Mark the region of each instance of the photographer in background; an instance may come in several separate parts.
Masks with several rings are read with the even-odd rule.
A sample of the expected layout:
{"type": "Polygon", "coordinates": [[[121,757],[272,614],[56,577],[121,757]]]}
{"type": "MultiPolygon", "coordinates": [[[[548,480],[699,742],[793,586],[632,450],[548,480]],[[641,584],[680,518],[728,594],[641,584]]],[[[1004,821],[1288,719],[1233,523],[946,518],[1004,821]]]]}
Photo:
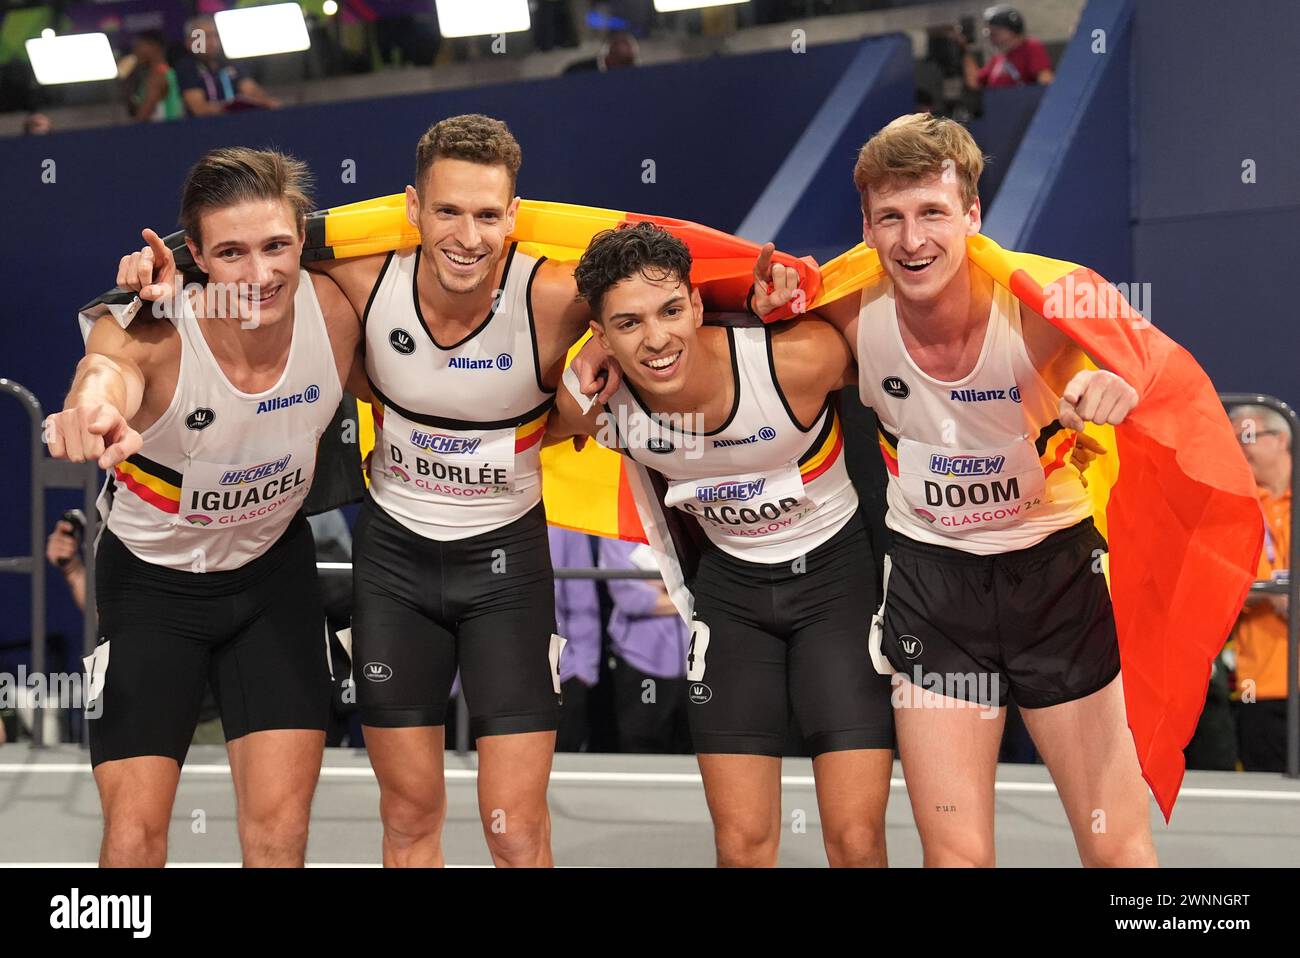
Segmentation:
{"type": "Polygon", "coordinates": [[[963,67],[967,86],[976,89],[1019,86],[1034,84],[1046,85],[1053,81],[1054,75],[1050,57],[1043,43],[1035,37],[1026,36],[1024,19],[1016,9],[1006,5],[991,6],[985,13],[985,33],[996,52],[982,69],[977,63],[968,45],[964,44],[963,67]]]}
{"type": "Polygon", "coordinates": [[[82,538],[85,526],[85,515],[79,510],[71,510],[64,513],[47,539],[46,557],[48,562],[61,572],[78,608],[85,611],[86,570],[81,557],[82,538]]]}

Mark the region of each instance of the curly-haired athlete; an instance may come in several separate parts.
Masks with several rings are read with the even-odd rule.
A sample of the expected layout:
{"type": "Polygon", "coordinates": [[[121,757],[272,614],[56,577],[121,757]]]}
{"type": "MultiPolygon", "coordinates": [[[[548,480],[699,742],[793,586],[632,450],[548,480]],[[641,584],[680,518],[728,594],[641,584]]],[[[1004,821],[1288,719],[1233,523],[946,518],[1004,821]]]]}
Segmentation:
{"type": "Polygon", "coordinates": [[[828,323],[811,320],[761,328],[702,327],[701,296],[690,285],[691,254],[681,241],[651,223],[600,234],[590,245],[575,272],[579,291],[592,308],[594,335],[622,369],[622,383],[605,405],[583,412],[576,397],[561,389],[547,439],[589,435],[659,474],[668,482],[662,504],[683,511],[704,533],[706,547],[692,588],[698,622],[688,661],[689,720],[714,826],[718,864],[726,866],[775,866],[781,829],[781,757],[792,709],[811,751],[826,852],[832,866],[886,865],[884,818],[894,751],[888,680],[871,666],[866,628],[876,601],[874,560],[844,459],[840,422],[832,394],[854,376],[849,346],[828,323]]]}

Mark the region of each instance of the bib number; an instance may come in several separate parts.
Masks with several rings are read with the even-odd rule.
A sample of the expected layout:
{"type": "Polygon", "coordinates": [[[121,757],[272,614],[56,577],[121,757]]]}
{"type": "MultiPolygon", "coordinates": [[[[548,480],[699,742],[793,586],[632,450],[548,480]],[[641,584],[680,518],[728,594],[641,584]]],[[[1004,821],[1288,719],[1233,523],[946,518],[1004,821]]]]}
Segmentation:
{"type": "Polygon", "coordinates": [[[185,468],[179,509],[173,523],[192,528],[219,530],[251,525],[284,510],[295,512],[308,494],[314,473],[316,449],[314,434],[311,443],[301,445],[283,455],[251,463],[219,464],[191,460],[185,468]]]}
{"type": "Polygon", "coordinates": [[[901,439],[898,445],[899,482],[909,508],[920,517],[949,533],[974,528],[1007,528],[1023,522],[1029,512],[1042,502],[1045,486],[1043,470],[1034,446],[1025,439],[998,449],[960,450],[901,439]]]}
{"type": "Polygon", "coordinates": [[[513,492],[515,465],[515,430],[511,428],[475,431],[447,430],[412,422],[388,408],[384,414],[383,433],[386,454],[383,468],[387,475],[414,495],[436,499],[460,501],[509,495],[513,492]]]}
{"type": "Polygon", "coordinates": [[[735,538],[761,538],[787,529],[803,520],[817,508],[808,495],[797,467],[792,463],[780,469],[762,473],[675,481],[670,484],[664,500],[665,506],[678,508],[698,520],[707,532],[735,538]]]}

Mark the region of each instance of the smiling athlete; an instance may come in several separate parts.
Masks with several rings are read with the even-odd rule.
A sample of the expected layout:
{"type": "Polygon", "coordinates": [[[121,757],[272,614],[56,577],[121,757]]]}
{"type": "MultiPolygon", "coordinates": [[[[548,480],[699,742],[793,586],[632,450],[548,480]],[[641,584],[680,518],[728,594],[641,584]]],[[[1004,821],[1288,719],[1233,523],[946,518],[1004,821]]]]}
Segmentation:
{"type": "Polygon", "coordinates": [[[106,525],[95,558],[100,640],[91,663],[92,690],[103,684],[88,709],[91,758],[105,816],[100,865],[162,866],[178,777],[210,682],[220,709],[237,797],[240,842],[245,865],[303,865],[310,808],[321,762],[331,691],[325,648],[325,625],[310,528],[300,511],[315,471],[317,441],[336,411],[357,345],[357,316],[334,282],[299,270],[308,202],[304,165],[280,153],[228,148],[207,154],[188,172],[179,217],[189,233],[189,248],[211,282],[195,295],[178,294],[173,256],[150,230],[146,249],[122,260],[118,284],[144,290],[144,299],[174,299],[179,309],[173,321],[138,319],[125,328],[106,315],[93,326],[63,411],[48,419],[50,455],[111,470],[101,507],[106,525]]]}
{"type": "MultiPolygon", "coordinates": [[[[954,121],[917,113],[892,122],[862,147],[853,176],[861,198],[865,242],[877,251],[888,281],[817,310],[842,332],[858,360],[860,397],[881,419],[880,445],[889,474],[887,523],[897,536],[888,559],[880,647],[900,677],[934,694],[903,696],[895,712],[900,752],[927,865],[992,865],[995,768],[1008,696],[1014,698],[1057,786],[1085,865],[1154,865],[1147,793],[1127,723],[1114,615],[1100,559],[1107,546],[1091,520],[1091,506],[1076,469],[1065,468],[1064,457],[1085,423],[1120,424],[1139,402],[1138,391],[1113,372],[1089,368],[1082,348],[970,262],[966,238],[980,232],[981,210],[976,188],[984,160],[969,133],[954,121]]],[[[754,309],[763,315],[790,298],[793,282],[784,267],[773,267],[771,277],[759,277],[754,309]]]]}
{"type": "Polygon", "coordinates": [[[575,271],[579,290],[594,312],[593,335],[623,370],[622,383],[605,406],[583,412],[576,397],[561,390],[547,439],[590,435],[663,477],[662,503],[689,516],[705,538],[704,552],[692,586],[698,624],[689,657],[690,725],[714,825],[719,866],[775,866],[781,829],[781,759],[792,709],[811,751],[827,857],[836,866],[886,865],[884,818],[894,746],[888,680],[871,667],[866,630],[875,602],[874,561],[844,460],[841,426],[832,393],[853,377],[851,355],[842,337],[828,324],[812,320],[766,328],[701,327],[704,307],[690,284],[691,256],[682,241],[649,223],[601,234],[592,242],[575,271]]]}
{"type": "Polygon", "coordinates": [[[380,784],[386,865],[441,865],[441,832],[446,806],[443,764],[445,715],[452,682],[459,670],[478,752],[478,795],[484,834],[497,865],[548,865],[552,862],[546,792],[560,712],[552,570],[541,493],[540,448],[566,352],[587,328],[589,312],[577,298],[570,266],[527,255],[509,240],[519,203],[514,189],[523,155],[503,122],[471,114],[434,123],[417,145],[415,185],[406,187],[408,221],[419,228],[421,245],[389,254],[321,263],[362,315],[365,364],[380,434],[369,464],[370,490],[355,531],[353,649],[366,746],[380,784]]]}

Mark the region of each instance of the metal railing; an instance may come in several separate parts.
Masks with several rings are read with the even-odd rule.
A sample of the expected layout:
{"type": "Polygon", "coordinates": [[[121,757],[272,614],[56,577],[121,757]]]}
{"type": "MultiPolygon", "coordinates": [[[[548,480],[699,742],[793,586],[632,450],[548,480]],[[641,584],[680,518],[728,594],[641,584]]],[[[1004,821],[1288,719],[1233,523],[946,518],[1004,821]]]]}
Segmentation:
{"type": "MultiPolygon", "coordinates": [[[[0,558],[0,571],[31,576],[31,641],[33,674],[44,673],[46,665],[46,621],[44,544],[46,538],[44,496],[48,489],[82,488],[85,498],[86,527],[82,542],[82,557],[86,573],[85,613],[83,617],[83,651],[88,655],[94,650],[96,627],[94,588],[94,542],[98,518],[95,506],[99,476],[94,464],[76,464],[48,458],[43,439],[43,412],[38,400],[28,389],[11,380],[0,377],[0,391],[16,398],[28,413],[31,423],[30,446],[31,458],[30,555],[0,558]]],[[[1279,594],[1288,596],[1287,635],[1287,713],[1286,776],[1300,779],[1300,614],[1300,579],[1289,573],[1286,582],[1255,582],[1251,594],[1279,594]]],[[[1300,415],[1286,403],[1272,396],[1250,393],[1220,393],[1219,398],[1225,406],[1257,405],[1272,409],[1288,420],[1293,439],[1300,435],[1300,415]]],[[[554,570],[556,579],[660,579],[659,572],[634,569],[558,568],[554,570]]],[[[457,751],[468,751],[468,715],[462,695],[457,702],[457,751]]],[[[1291,509],[1288,570],[1295,570],[1300,532],[1300,511],[1291,509]]],[[[318,562],[318,571],[330,574],[351,574],[351,562],[318,562]]],[[[1293,454],[1291,481],[1292,502],[1300,491],[1300,463],[1293,454]]],[[[44,724],[39,713],[33,723],[33,747],[43,747],[44,724]]]]}
{"type": "MultiPolygon", "coordinates": [[[[94,588],[93,548],[97,519],[95,507],[98,485],[98,474],[94,464],[76,464],[47,457],[43,437],[43,410],[32,391],[7,378],[0,378],[0,392],[13,396],[27,411],[31,423],[30,436],[31,472],[30,520],[31,554],[0,558],[0,571],[29,575],[31,580],[31,650],[33,674],[44,674],[46,670],[46,632],[45,493],[51,489],[83,489],[86,520],[81,552],[86,574],[86,609],[95,609],[94,588]]],[[[90,654],[95,644],[96,621],[93,613],[83,616],[83,647],[85,654],[90,654]]],[[[34,713],[32,733],[33,748],[44,746],[44,717],[42,713],[45,702],[34,713]]]]}
{"type": "Polygon", "coordinates": [[[1251,589],[1252,594],[1280,594],[1288,596],[1287,623],[1287,712],[1286,776],[1293,778],[1300,777],[1300,671],[1300,582],[1295,575],[1298,541],[1300,537],[1300,513],[1294,507],[1300,485],[1300,465],[1295,456],[1295,440],[1300,434],[1300,416],[1286,403],[1272,396],[1250,393],[1220,393],[1219,398],[1226,407],[1249,405],[1263,406],[1276,412],[1287,420],[1292,438],[1292,462],[1290,482],[1292,505],[1290,512],[1290,538],[1288,560],[1288,574],[1286,583],[1256,582],[1251,589]]]}

